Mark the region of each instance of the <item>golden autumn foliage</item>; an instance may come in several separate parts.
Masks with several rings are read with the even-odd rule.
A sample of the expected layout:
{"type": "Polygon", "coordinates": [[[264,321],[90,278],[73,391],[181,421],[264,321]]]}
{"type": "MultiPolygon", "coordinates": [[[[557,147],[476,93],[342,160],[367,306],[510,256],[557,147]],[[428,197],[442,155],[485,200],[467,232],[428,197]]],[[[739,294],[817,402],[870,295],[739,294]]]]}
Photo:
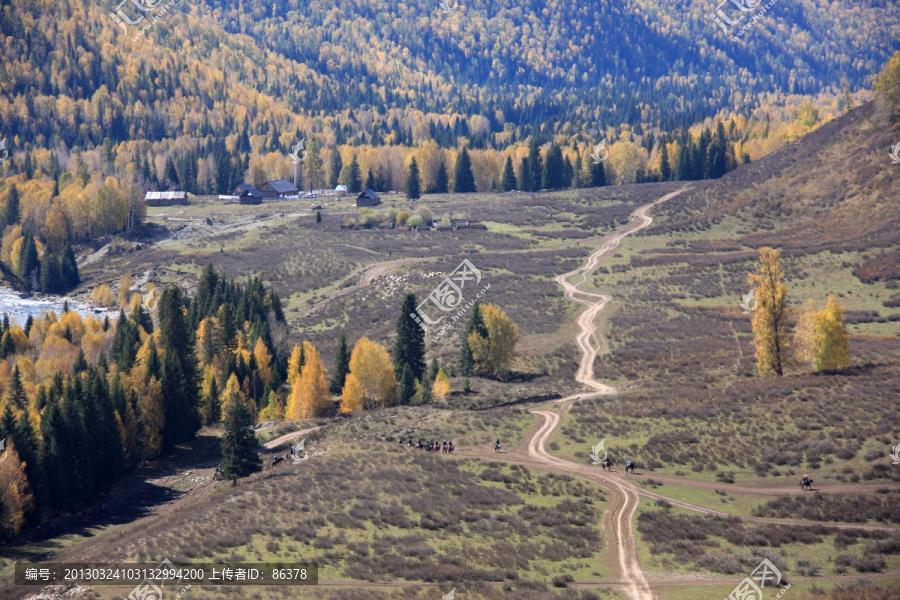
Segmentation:
{"type": "Polygon", "coordinates": [[[359,380],[351,373],[347,375],[342,393],[342,398],[339,411],[342,413],[350,413],[364,410],[364,403],[362,389],[359,380]]]}
{"type": "Polygon", "coordinates": [[[760,267],[757,273],[748,275],[755,289],[754,295],[757,307],[754,313],[752,324],[756,349],[757,370],[760,375],[782,375],[787,356],[788,346],[788,321],[790,309],[787,303],[787,288],[783,281],[784,276],[779,263],[780,252],[768,247],[762,247],[759,252],[760,267]]]}
{"type": "Polygon", "coordinates": [[[518,327],[503,310],[494,305],[480,305],[481,314],[488,333],[487,338],[483,338],[477,331],[470,334],[468,340],[475,363],[476,372],[493,377],[498,377],[506,374],[509,370],[519,333],[518,327]]]}
{"type": "Polygon", "coordinates": [[[442,368],[440,368],[434,382],[432,390],[432,398],[439,401],[445,400],[450,393],[451,389],[449,377],[446,374],[442,368]]]}
{"type": "Polygon", "coordinates": [[[330,398],[326,376],[318,351],[308,342],[303,342],[303,353],[305,361],[299,377],[294,379],[290,396],[285,414],[285,418],[289,420],[298,420],[314,418],[327,406],[330,398]]]}
{"type": "Polygon", "coordinates": [[[849,342],[843,321],[844,307],[837,302],[833,295],[829,295],[826,308],[815,313],[814,320],[815,334],[813,340],[813,345],[815,357],[815,366],[818,371],[840,369],[849,366],[849,342]]]}
{"type": "Polygon", "coordinates": [[[260,411],[258,419],[260,422],[269,421],[282,421],[284,418],[284,410],[279,401],[274,391],[270,391],[267,399],[267,403],[264,409],[260,411]]]}
{"type": "Polygon", "coordinates": [[[815,353],[814,348],[815,326],[815,314],[816,310],[814,300],[809,299],[800,310],[794,331],[792,341],[792,345],[795,361],[800,368],[806,370],[811,370],[815,368],[815,353]]]}
{"type": "Polygon", "coordinates": [[[222,420],[224,421],[226,416],[224,408],[228,406],[230,402],[240,402],[246,405],[255,419],[257,408],[255,403],[246,397],[235,374],[231,374],[221,395],[220,402],[222,409],[222,420]]]}
{"type": "Polygon", "coordinates": [[[271,357],[262,337],[259,337],[254,347],[253,354],[255,358],[259,375],[263,382],[268,386],[272,383],[273,374],[271,365],[272,361],[271,357]]]}
{"type": "Polygon", "coordinates": [[[288,383],[293,384],[296,379],[300,376],[301,369],[303,365],[303,351],[301,345],[295,345],[292,350],[288,363],[288,368],[287,377],[288,383]]]}
{"type": "Polygon", "coordinates": [[[20,460],[13,443],[9,442],[4,454],[0,454],[0,498],[0,526],[17,534],[21,531],[28,515],[33,508],[33,496],[30,489],[25,472],[25,464],[20,460]]]}
{"type": "Polygon", "coordinates": [[[355,344],[349,363],[350,371],[348,382],[351,374],[359,386],[364,408],[372,408],[390,406],[396,401],[396,379],[392,362],[386,347],[363,337],[355,344]]]}
{"type": "Polygon", "coordinates": [[[102,284],[93,288],[90,295],[92,304],[99,306],[111,308],[116,306],[116,300],[107,284],[102,284]]]}

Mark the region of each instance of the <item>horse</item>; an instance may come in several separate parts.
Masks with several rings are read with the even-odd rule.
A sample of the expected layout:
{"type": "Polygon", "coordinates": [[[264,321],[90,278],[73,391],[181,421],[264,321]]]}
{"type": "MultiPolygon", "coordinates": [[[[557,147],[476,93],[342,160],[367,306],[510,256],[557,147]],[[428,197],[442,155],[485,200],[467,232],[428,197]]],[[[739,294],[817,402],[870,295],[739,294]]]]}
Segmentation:
{"type": "Polygon", "coordinates": [[[630,461],[626,463],[626,474],[630,469],[633,475],[635,472],[636,464],[634,461],[630,461]]]}
{"type": "Polygon", "coordinates": [[[454,446],[451,440],[448,445],[448,454],[452,454],[454,450],[454,446]]]}
{"type": "Polygon", "coordinates": [[[498,440],[498,442],[495,444],[494,451],[497,453],[501,452],[501,445],[498,440]]]}
{"type": "Polygon", "coordinates": [[[601,462],[601,465],[604,470],[608,470],[611,471],[612,469],[612,463],[611,459],[607,458],[605,460],[601,462]]]}
{"type": "Polygon", "coordinates": [[[285,460],[284,457],[279,456],[275,456],[273,457],[272,466],[274,467],[285,460]]]}
{"type": "Polygon", "coordinates": [[[800,485],[801,490],[811,491],[813,482],[813,480],[809,479],[803,479],[805,480],[801,480],[800,485]]]}

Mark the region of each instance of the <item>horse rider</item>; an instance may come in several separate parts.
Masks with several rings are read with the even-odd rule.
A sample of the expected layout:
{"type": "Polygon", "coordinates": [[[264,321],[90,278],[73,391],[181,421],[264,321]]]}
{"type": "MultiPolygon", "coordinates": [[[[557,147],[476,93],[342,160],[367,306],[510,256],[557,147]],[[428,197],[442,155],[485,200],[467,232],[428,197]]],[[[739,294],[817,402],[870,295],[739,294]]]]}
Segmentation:
{"type": "Polygon", "coordinates": [[[501,443],[499,439],[497,439],[495,443],[495,452],[499,452],[501,447],[501,443]]]}

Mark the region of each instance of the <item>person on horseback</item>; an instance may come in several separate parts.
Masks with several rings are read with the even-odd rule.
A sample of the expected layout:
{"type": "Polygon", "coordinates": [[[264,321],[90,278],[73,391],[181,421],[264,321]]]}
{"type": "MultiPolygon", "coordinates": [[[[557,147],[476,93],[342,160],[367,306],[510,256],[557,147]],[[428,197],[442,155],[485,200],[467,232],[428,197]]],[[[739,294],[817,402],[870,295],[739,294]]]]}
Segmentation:
{"type": "Polygon", "coordinates": [[[497,439],[495,443],[495,448],[494,446],[495,452],[500,452],[501,444],[499,439],[497,439]]]}

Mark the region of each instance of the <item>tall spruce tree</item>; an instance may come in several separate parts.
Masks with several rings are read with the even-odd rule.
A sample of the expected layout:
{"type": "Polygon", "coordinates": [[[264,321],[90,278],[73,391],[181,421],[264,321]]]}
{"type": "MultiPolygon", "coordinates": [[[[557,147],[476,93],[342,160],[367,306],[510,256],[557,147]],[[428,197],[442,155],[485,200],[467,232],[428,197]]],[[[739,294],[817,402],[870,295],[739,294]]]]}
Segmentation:
{"type": "Polygon", "coordinates": [[[542,184],[544,189],[561,189],[568,186],[564,184],[564,163],[561,148],[557,143],[552,143],[546,153],[542,173],[542,184]]]}
{"type": "Polygon", "coordinates": [[[197,378],[197,367],[194,345],[195,336],[189,327],[185,312],[185,303],[180,288],[171,287],[164,290],[158,305],[160,338],[164,356],[161,381],[166,405],[166,414],[163,441],[163,449],[170,450],[176,445],[192,439],[201,424],[199,409],[199,392],[197,378]]]}
{"type": "Polygon", "coordinates": [[[329,391],[336,395],[342,393],[346,378],[349,373],[349,368],[350,354],[347,346],[345,333],[342,331],[335,354],[330,383],[329,384],[329,391]]]}
{"type": "Polygon", "coordinates": [[[19,199],[18,189],[14,183],[8,189],[5,208],[6,225],[12,226],[17,224],[20,218],[19,199]]]}
{"type": "Polygon", "coordinates": [[[464,145],[456,161],[454,172],[453,191],[456,193],[470,193],[476,191],[476,187],[473,174],[471,168],[471,160],[467,149],[464,145]]]}
{"type": "Polygon", "coordinates": [[[396,325],[396,332],[397,336],[393,351],[393,359],[395,371],[395,375],[399,381],[403,375],[404,366],[408,366],[414,379],[422,381],[425,370],[425,332],[412,317],[416,312],[416,296],[410,293],[405,296],[396,325]]]}
{"type": "Polygon", "coordinates": [[[339,176],[343,167],[342,157],[338,148],[333,148],[330,155],[328,174],[328,184],[331,189],[334,189],[339,183],[339,176]]]}
{"type": "Polygon", "coordinates": [[[13,367],[7,387],[6,396],[7,404],[15,407],[20,410],[26,407],[27,401],[27,396],[22,383],[18,363],[13,367]]]}
{"type": "Polygon", "coordinates": [[[669,181],[672,177],[672,170],[668,154],[668,150],[666,142],[664,138],[660,138],[660,175],[661,181],[669,181]]]}
{"type": "Polygon", "coordinates": [[[434,187],[434,193],[443,194],[449,192],[449,175],[444,161],[443,154],[442,154],[440,159],[434,187]]]}
{"type": "Polygon", "coordinates": [[[50,243],[45,245],[40,268],[40,288],[43,293],[52,294],[58,293],[64,290],[63,280],[61,275],[59,263],[56,256],[52,253],[50,243]]]}
{"type": "Polygon", "coordinates": [[[517,183],[511,156],[507,156],[507,157],[502,177],[501,189],[506,192],[516,190],[517,183]]]}
{"type": "Polygon", "coordinates": [[[474,367],[474,357],[469,343],[468,338],[471,333],[476,332],[484,338],[488,338],[488,331],[480,311],[480,303],[476,301],[472,307],[464,330],[461,336],[461,347],[458,365],[462,374],[468,376],[472,374],[474,367]]]}
{"type": "Polygon", "coordinates": [[[140,344],[140,338],[137,326],[132,320],[125,316],[124,311],[120,311],[114,336],[112,346],[112,358],[117,364],[121,372],[128,372],[134,364],[140,344]]]}
{"type": "Polygon", "coordinates": [[[406,198],[414,200],[420,198],[421,194],[420,187],[420,177],[418,165],[414,157],[410,163],[407,181],[407,191],[406,198]]]}
{"type": "Polygon", "coordinates": [[[209,387],[203,398],[203,413],[205,417],[205,425],[209,426],[218,423],[221,417],[220,413],[221,409],[220,403],[218,386],[215,377],[211,378],[209,387]]]}
{"type": "MultiPolygon", "coordinates": [[[[238,390],[227,398],[224,408],[225,413],[224,428],[221,444],[223,471],[227,479],[235,480],[261,470],[261,461],[257,453],[259,444],[254,432],[251,428],[253,424],[252,414],[241,394],[238,390]]],[[[225,390],[236,388],[229,383],[225,390]]]]}
{"type": "Polygon", "coordinates": [[[536,137],[532,136],[529,145],[528,166],[531,170],[529,177],[531,187],[526,191],[538,191],[542,185],[543,167],[543,162],[540,151],[540,145],[536,137]]]}
{"type": "Polygon", "coordinates": [[[403,366],[402,374],[398,379],[398,388],[399,402],[401,405],[405,405],[409,404],[416,393],[416,380],[408,363],[403,366]]]}
{"type": "Polygon", "coordinates": [[[357,157],[354,155],[349,168],[349,174],[347,182],[348,192],[353,193],[360,193],[362,191],[362,184],[360,166],[357,157]]]}
{"type": "Polygon", "coordinates": [[[26,284],[32,288],[35,288],[37,283],[39,286],[39,270],[40,264],[35,240],[32,235],[26,234],[21,250],[21,255],[19,263],[19,275],[26,284]]]}
{"type": "Polygon", "coordinates": [[[60,268],[63,285],[67,291],[77,287],[81,282],[80,276],[74,251],[69,241],[66,241],[60,259],[60,268]]]}
{"type": "Polygon", "coordinates": [[[42,481],[47,484],[40,499],[43,511],[51,516],[67,509],[72,512],[74,508],[72,501],[75,487],[77,483],[74,474],[74,464],[81,459],[75,456],[72,437],[67,426],[59,401],[55,394],[51,394],[41,420],[41,436],[43,443],[40,464],[42,481]]]}

